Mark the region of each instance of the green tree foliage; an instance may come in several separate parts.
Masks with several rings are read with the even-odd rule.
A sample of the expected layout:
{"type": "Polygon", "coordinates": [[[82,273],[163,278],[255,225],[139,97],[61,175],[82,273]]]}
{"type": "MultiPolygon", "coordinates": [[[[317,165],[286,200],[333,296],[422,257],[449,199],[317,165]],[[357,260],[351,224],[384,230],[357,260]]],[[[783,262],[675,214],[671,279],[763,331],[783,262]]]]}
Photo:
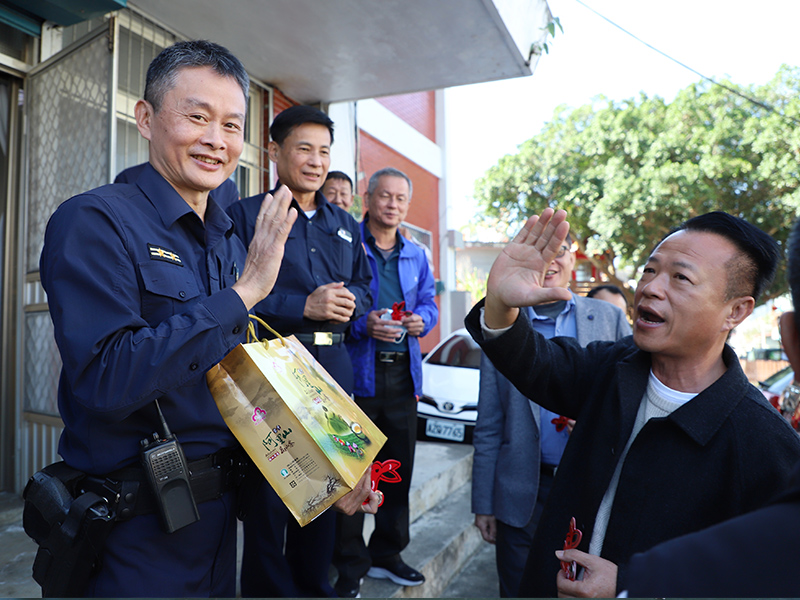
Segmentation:
{"type": "MultiPolygon", "coordinates": [[[[475,194],[482,212],[480,222],[505,224],[511,236],[528,216],[538,213],[547,205],[567,210],[574,237],[586,256],[606,254],[607,261],[592,260],[615,284],[622,285],[615,267],[639,268],[660,239],[684,219],[717,209],[741,216],[771,234],[784,246],[792,224],[800,211],[800,67],[783,67],[767,85],[743,87],[725,84],[762,103],[756,104],[708,81],[688,86],[669,104],[659,97],[612,101],[600,96],[592,104],[575,109],[559,107],[540,133],[521,145],[517,154],[505,156],[476,183],[475,194]]],[[[780,273],[767,297],[773,297],[786,291],[785,277],[780,273]]]]}
{"type": "Polygon", "coordinates": [[[361,221],[363,214],[363,199],[361,195],[355,194],[353,196],[353,203],[348,210],[348,213],[352,216],[358,221],[361,221]]]}

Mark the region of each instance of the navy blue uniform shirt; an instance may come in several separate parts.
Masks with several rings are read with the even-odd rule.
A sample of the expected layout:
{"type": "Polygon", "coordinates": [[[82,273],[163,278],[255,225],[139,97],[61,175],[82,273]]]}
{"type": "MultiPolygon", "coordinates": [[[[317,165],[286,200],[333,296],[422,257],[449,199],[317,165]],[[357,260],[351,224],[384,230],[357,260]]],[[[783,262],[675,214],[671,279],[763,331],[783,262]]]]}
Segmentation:
{"type": "MultiPolygon", "coordinates": [[[[232,179],[228,178],[217,188],[211,191],[210,195],[222,209],[225,209],[233,203],[238,201],[240,197],[238,188],[236,184],[232,179]]],[[[149,163],[142,163],[125,169],[118,174],[114,180],[114,183],[130,183],[135,184],[139,176],[144,170],[149,163]]]]}
{"type": "Polygon", "coordinates": [[[205,373],[244,339],[249,315],[238,294],[230,289],[247,253],[233,230],[233,224],[221,208],[210,198],[203,222],[162,176],[149,164],[134,184],[112,184],[78,195],[61,204],[48,223],[40,265],[42,283],[46,291],[56,339],[63,363],[58,392],[59,409],[65,425],[58,451],[70,466],[99,475],[139,462],[140,440],[160,429],[153,401],[158,398],[168,424],[182,444],[188,460],[194,460],[236,443],[225,424],[207,387],[205,373]]]}
{"type": "MultiPolygon", "coordinates": [[[[298,217],[288,237],[278,278],[270,295],[256,305],[255,312],[279,333],[286,335],[318,331],[345,332],[349,323],[313,321],[303,316],[306,298],[321,285],[341,281],[356,298],[356,307],[350,321],[357,319],[371,306],[372,298],[370,288],[372,273],[362,246],[360,228],[354,218],[345,211],[327,201],[319,190],[315,195],[316,212],[310,220],[294,199],[291,204],[298,212],[298,217]]],[[[256,219],[265,193],[240,200],[226,210],[236,225],[236,232],[247,247],[253,236],[256,219]]]]}

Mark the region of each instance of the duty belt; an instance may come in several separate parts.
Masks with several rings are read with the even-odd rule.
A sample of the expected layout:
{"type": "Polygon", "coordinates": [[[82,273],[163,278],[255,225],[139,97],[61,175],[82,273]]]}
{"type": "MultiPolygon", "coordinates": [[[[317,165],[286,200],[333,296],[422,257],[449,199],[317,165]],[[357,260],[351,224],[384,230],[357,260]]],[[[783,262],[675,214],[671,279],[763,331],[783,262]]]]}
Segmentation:
{"type": "Polygon", "coordinates": [[[379,362],[386,363],[391,363],[398,362],[407,358],[409,352],[401,352],[381,351],[376,352],[376,357],[379,362]]]}
{"type": "MultiPolygon", "coordinates": [[[[93,492],[106,499],[115,510],[117,521],[126,521],[136,516],[157,512],[157,502],[142,467],[127,467],[114,472],[103,478],[88,476],[80,483],[83,490],[93,492]]],[[[226,448],[204,458],[189,462],[190,483],[195,500],[197,504],[221,497],[224,493],[237,487],[243,478],[249,460],[241,449],[226,448]]]]}
{"type": "Polygon", "coordinates": [[[317,346],[328,346],[341,344],[345,338],[345,334],[341,333],[323,332],[314,332],[312,333],[296,333],[295,336],[300,342],[317,346]]]}

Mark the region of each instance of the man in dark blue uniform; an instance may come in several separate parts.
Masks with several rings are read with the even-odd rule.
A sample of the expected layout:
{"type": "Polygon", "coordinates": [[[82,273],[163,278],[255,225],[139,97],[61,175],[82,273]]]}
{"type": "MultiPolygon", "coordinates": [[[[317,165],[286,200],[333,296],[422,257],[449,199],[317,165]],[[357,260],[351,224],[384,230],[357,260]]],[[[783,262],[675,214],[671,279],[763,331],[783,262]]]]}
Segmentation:
{"type": "MultiPolygon", "coordinates": [[[[226,178],[224,182],[217,188],[208,193],[222,209],[226,209],[232,204],[240,199],[239,191],[235,182],[231,178],[226,178]]],[[[114,183],[128,183],[135,184],[139,176],[144,172],[145,168],[149,163],[142,163],[125,169],[118,174],[114,180],[114,183]]]]}
{"type": "MultiPolygon", "coordinates": [[[[118,520],[106,543],[100,570],[89,580],[83,596],[157,596],[161,597],[234,596],[235,588],[236,499],[230,457],[237,445],[219,413],[206,384],[205,372],[244,339],[250,309],[270,292],[280,267],[285,241],[297,214],[284,187],[262,202],[249,254],[233,232],[233,223],[209,194],[232,174],[242,149],[249,79],[240,62],[224,48],[209,42],[180,42],[164,50],[149,66],[144,99],[136,103],[135,114],[140,134],[150,142],[150,160],[135,184],[112,184],[79,195],[63,203],[48,223],[40,266],[63,366],[58,391],[59,410],[65,426],[58,449],[67,464],[91,475],[83,485],[117,503],[118,520]],[[200,520],[165,534],[156,511],[156,498],[140,466],[140,441],[161,430],[155,399],[186,454],[192,481],[211,483],[195,496],[200,520]],[[104,489],[124,489],[117,500],[104,489]]],[[[365,479],[341,509],[352,512],[366,496],[365,479]]]]}
{"type": "MultiPolygon", "coordinates": [[[[344,341],[350,322],[363,315],[372,302],[370,289],[371,271],[362,245],[359,226],[347,212],[329,203],[320,191],[330,164],[330,150],[333,139],[333,123],[327,115],[313,107],[296,106],[279,113],[270,128],[269,157],[276,165],[280,185],[287,185],[293,196],[292,205],[299,215],[287,240],[283,262],[273,292],[255,307],[255,312],[282,335],[294,334],[349,394],[353,388],[353,368],[344,341]]],[[[325,513],[301,529],[271,487],[264,483],[251,502],[244,528],[245,534],[241,589],[244,597],[334,597],[328,576],[334,546],[335,514],[325,513]]],[[[233,204],[228,211],[244,244],[250,243],[263,194],[233,204]]]]}

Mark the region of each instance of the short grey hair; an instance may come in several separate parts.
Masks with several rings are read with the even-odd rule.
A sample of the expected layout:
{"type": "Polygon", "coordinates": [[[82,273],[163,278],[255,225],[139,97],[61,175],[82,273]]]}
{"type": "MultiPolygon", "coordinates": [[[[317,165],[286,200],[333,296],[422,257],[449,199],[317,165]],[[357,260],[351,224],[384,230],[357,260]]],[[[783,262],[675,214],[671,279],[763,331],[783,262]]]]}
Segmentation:
{"type": "Polygon", "coordinates": [[[219,75],[233,78],[241,88],[246,102],[248,98],[250,81],[247,73],[242,64],[227,48],[206,40],[191,40],[178,42],[164,49],[150,64],[147,71],[144,99],[152,105],[155,111],[159,111],[166,93],[174,87],[179,70],[183,68],[196,67],[210,67],[219,75]]]}
{"type": "Polygon", "coordinates": [[[385,167],[374,173],[370,178],[368,184],[367,194],[371,196],[375,191],[377,189],[378,183],[381,177],[388,176],[397,177],[405,179],[408,184],[409,190],[409,201],[413,194],[413,186],[412,182],[408,176],[400,170],[390,167],[385,167]]]}

